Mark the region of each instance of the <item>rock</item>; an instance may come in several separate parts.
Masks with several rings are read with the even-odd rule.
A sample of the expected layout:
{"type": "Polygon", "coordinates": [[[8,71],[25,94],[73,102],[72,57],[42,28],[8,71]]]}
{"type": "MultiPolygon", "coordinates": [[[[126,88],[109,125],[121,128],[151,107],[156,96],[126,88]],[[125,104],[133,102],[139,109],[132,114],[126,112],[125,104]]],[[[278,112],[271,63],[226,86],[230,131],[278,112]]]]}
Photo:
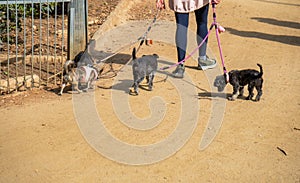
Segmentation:
{"type": "Polygon", "coordinates": [[[0,81],[0,93],[4,93],[11,92],[16,90],[16,88],[18,89],[22,87],[23,87],[27,88],[32,86],[32,85],[37,87],[40,80],[39,76],[38,76],[34,74],[33,76],[29,75],[25,76],[25,80],[24,81],[24,77],[10,78],[8,79],[9,81],[9,88],[6,86],[8,86],[8,82],[7,79],[2,79],[0,81]]]}

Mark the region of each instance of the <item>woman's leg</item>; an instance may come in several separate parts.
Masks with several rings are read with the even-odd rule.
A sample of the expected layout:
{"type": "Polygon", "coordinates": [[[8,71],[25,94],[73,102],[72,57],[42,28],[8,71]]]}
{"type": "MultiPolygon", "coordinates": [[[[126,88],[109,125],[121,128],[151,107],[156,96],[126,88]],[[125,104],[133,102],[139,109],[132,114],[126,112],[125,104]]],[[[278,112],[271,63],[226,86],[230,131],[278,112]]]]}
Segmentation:
{"type": "MultiPolygon", "coordinates": [[[[197,40],[198,46],[206,36],[208,32],[207,21],[209,6],[209,4],[207,4],[207,5],[195,11],[195,14],[197,26],[197,40]]],[[[207,39],[204,44],[200,47],[199,51],[199,55],[202,59],[204,56],[204,59],[206,55],[207,43],[207,39]]]]}
{"type": "MultiPolygon", "coordinates": [[[[209,6],[209,4],[207,4],[207,5],[195,11],[196,20],[197,24],[197,38],[198,46],[206,36],[208,33],[207,21],[209,6]]],[[[209,69],[214,68],[216,65],[216,60],[212,59],[206,57],[207,45],[208,39],[206,39],[205,43],[200,47],[199,52],[198,65],[198,69],[206,70],[209,69]]]]}
{"type": "Polygon", "coordinates": [[[189,20],[189,13],[179,13],[175,12],[175,16],[177,25],[176,34],[176,44],[177,50],[178,62],[182,61],[185,57],[186,56],[187,40],[187,32],[189,20]]]}

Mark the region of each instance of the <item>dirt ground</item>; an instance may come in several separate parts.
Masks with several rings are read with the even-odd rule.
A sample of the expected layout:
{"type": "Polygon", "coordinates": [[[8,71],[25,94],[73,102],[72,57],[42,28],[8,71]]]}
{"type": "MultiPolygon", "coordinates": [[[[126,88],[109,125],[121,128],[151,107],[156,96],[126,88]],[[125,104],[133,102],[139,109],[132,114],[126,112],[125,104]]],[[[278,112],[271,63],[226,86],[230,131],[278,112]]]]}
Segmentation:
{"type": "MultiPolygon", "coordinates": [[[[38,90],[7,96],[1,98],[0,141],[0,182],[300,182],[300,81],[299,53],[300,36],[299,2],[283,0],[254,0],[244,1],[226,0],[217,6],[217,14],[219,23],[223,25],[227,31],[221,35],[222,45],[227,69],[234,69],[257,68],[256,63],[262,63],[264,70],[264,77],[263,95],[260,102],[255,102],[239,99],[233,102],[227,101],[221,128],[212,143],[204,150],[200,151],[198,147],[212,111],[212,92],[204,72],[194,69],[195,62],[187,62],[186,71],[193,81],[199,105],[199,114],[198,123],[191,137],[183,147],[173,155],[166,159],[153,164],[136,166],[124,164],[111,160],[100,154],[87,143],[77,123],[71,94],[67,93],[61,97],[57,96],[54,91],[38,90]]],[[[156,77],[154,85],[154,91],[150,92],[141,89],[141,94],[137,97],[129,97],[129,102],[132,110],[140,119],[151,115],[148,102],[153,96],[160,96],[164,101],[167,108],[166,114],[159,125],[151,130],[141,131],[132,129],[119,122],[112,103],[112,96],[114,77],[104,77],[96,83],[95,98],[95,106],[105,125],[112,135],[121,141],[135,145],[145,145],[154,143],[164,139],[176,128],[177,122],[180,117],[180,99],[175,87],[168,80],[164,82],[162,77],[156,77]]],[[[144,18],[138,7],[146,13],[153,14],[154,1],[135,0],[136,4],[128,12],[123,22],[144,18]]],[[[140,54],[156,53],[165,57],[176,59],[175,49],[170,45],[154,42],[153,46],[141,48],[140,54]]],[[[209,40],[209,47],[220,61],[218,55],[218,49],[215,38],[211,36],[209,40]]],[[[161,15],[160,19],[173,20],[173,13],[168,9],[161,15]]],[[[118,69],[123,65],[114,63],[114,68],[118,69]]],[[[227,86],[226,92],[231,93],[231,86],[227,86]]],[[[191,17],[191,27],[194,27],[193,17],[191,17]]],[[[129,51],[122,59],[128,58],[129,51]]]]}

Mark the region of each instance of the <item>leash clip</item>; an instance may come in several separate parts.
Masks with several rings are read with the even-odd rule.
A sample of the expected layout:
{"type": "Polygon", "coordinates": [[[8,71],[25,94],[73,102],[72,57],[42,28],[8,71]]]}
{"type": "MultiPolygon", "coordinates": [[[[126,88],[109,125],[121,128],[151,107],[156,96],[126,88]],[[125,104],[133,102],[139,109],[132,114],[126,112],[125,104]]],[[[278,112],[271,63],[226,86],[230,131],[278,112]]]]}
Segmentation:
{"type": "Polygon", "coordinates": [[[226,71],[224,74],[225,75],[225,79],[226,83],[229,83],[229,75],[226,71]]]}

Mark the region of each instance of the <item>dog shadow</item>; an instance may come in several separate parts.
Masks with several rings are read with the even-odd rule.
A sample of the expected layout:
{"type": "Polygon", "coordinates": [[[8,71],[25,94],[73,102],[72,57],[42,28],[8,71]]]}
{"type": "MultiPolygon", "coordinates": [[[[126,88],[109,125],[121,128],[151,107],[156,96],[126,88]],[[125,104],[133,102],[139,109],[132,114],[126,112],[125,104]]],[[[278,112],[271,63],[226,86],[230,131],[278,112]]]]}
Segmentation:
{"type": "MultiPolygon", "coordinates": [[[[130,80],[124,79],[126,80],[119,80],[119,83],[117,83],[112,86],[108,88],[99,87],[98,85],[98,88],[106,89],[110,89],[122,91],[127,94],[132,94],[132,92],[130,92],[132,88],[133,82],[134,81],[130,80]]],[[[148,85],[148,84],[144,82],[139,85],[139,89],[146,91],[150,91],[152,90],[149,90],[148,85]]],[[[162,82],[165,80],[161,80],[159,81],[155,81],[154,83],[162,82]]]]}
{"type": "MultiPolygon", "coordinates": [[[[66,94],[70,94],[70,95],[74,94],[78,94],[91,92],[95,91],[95,87],[96,87],[95,85],[94,89],[90,89],[90,88],[87,90],[83,90],[87,88],[85,87],[79,87],[82,91],[81,93],[77,93],[79,92],[75,90],[71,84],[68,85],[66,85],[64,89],[63,95],[66,94]]],[[[60,89],[61,91],[61,86],[59,86],[54,88],[52,87],[44,87],[44,90],[50,92],[51,92],[57,95],[58,96],[62,96],[60,95],[59,95],[60,89]]]]}
{"type": "MultiPolygon", "coordinates": [[[[119,83],[117,83],[110,87],[110,89],[122,91],[127,94],[133,94],[130,92],[133,84],[133,81],[132,80],[128,80],[124,79],[126,80],[119,80],[119,83]]],[[[148,85],[145,83],[143,83],[139,85],[139,88],[145,91],[151,91],[148,89],[148,85]]]]}
{"type": "MultiPolygon", "coordinates": [[[[219,98],[228,100],[229,97],[233,95],[231,93],[215,92],[202,92],[197,94],[199,95],[198,96],[200,100],[203,99],[212,100],[214,98],[219,98]]],[[[242,100],[247,100],[247,97],[245,96],[240,96],[240,95],[236,98],[242,100]]]]}
{"type": "Polygon", "coordinates": [[[227,99],[230,95],[229,93],[217,92],[209,92],[205,91],[207,92],[202,92],[198,93],[198,96],[200,100],[203,99],[211,100],[215,98],[227,99]]]}

